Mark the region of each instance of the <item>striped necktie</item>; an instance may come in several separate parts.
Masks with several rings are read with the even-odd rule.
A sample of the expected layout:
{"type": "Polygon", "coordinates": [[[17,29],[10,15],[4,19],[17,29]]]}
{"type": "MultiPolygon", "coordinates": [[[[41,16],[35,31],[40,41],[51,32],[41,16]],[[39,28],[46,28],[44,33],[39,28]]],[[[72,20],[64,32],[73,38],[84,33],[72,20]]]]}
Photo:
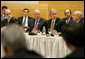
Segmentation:
{"type": "Polygon", "coordinates": [[[51,26],[50,30],[52,34],[54,27],[54,20],[52,20],[51,26]]]}
{"type": "Polygon", "coordinates": [[[69,18],[67,18],[66,23],[67,25],[69,22],[69,18]]]}
{"type": "Polygon", "coordinates": [[[32,33],[36,33],[37,28],[38,24],[37,26],[38,22],[39,21],[36,21],[34,27],[32,31],[32,33]]]}

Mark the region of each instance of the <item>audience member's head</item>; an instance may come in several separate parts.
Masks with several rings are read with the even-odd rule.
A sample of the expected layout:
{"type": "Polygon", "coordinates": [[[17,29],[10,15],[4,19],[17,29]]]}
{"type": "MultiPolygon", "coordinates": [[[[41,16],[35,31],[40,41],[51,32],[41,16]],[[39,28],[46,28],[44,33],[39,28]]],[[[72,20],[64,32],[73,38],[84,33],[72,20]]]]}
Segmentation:
{"type": "Polygon", "coordinates": [[[26,48],[26,41],[22,28],[15,25],[11,25],[7,26],[7,28],[5,28],[1,35],[2,40],[1,40],[3,47],[4,50],[6,54],[6,57],[10,57],[11,56],[15,53],[17,52],[15,51],[18,51],[24,48],[26,48]]]}
{"type": "Polygon", "coordinates": [[[68,47],[72,50],[76,50],[75,49],[80,47],[83,46],[84,46],[84,24],[74,23],[70,24],[67,24],[62,27],[62,29],[61,33],[63,37],[66,42],[68,47]],[[72,49],[72,47],[73,47],[73,48],[72,49]]]}
{"type": "Polygon", "coordinates": [[[9,8],[6,6],[2,6],[2,12],[5,16],[5,10],[9,8]]]}
{"type": "Polygon", "coordinates": [[[82,17],[82,12],[80,11],[75,11],[73,17],[74,20],[77,21],[81,19],[82,17]]]}
{"type": "Polygon", "coordinates": [[[29,10],[30,9],[25,8],[23,11],[23,16],[28,16],[29,10]]]}
{"type": "Polygon", "coordinates": [[[5,26],[1,28],[1,34],[4,30],[4,29],[8,28],[5,26]]]}
{"type": "Polygon", "coordinates": [[[55,20],[57,16],[57,11],[55,9],[51,9],[49,12],[49,14],[53,21],[54,20],[55,20]]]}
{"type": "Polygon", "coordinates": [[[66,9],[64,13],[67,18],[71,17],[71,15],[72,13],[70,9],[66,9]]]}
{"type": "Polygon", "coordinates": [[[34,9],[34,15],[36,20],[38,20],[40,17],[40,10],[36,9],[35,11],[34,9]]]}
{"type": "Polygon", "coordinates": [[[7,19],[11,19],[12,17],[12,13],[10,9],[6,9],[5,12],[7,19]]]}

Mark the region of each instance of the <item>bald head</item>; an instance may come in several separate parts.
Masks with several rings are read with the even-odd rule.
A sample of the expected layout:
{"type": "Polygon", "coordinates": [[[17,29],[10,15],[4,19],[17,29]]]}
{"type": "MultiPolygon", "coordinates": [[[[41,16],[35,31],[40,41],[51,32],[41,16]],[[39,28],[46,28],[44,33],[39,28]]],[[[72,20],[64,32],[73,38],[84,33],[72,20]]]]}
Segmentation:
{"type": "Polygon", "coordinates": [[[73,19],[77,21],[81,19],[82,15],[82,12],[80,11],[75,11],[73,17],[73,19]]]}
{"type": "Polygon", "coordinates": [[[10,19],[12,16],[11,10],[10,9],[6,9],[5,12],[7,19],[10,19]]]}
{"type": "Polygon", "coordinates": [[[80,11],[76,11],[73,13],[79,16],[82,16],[82,12],[80,11]]]}
{"type": "Polygon", "coordinates": [[[35,11],[34,9],[34,15],[36,20],[38,20],[40,17],[40,10],[36,9],[35,11]]]}
{"type": "Polygon", "coordinates": [[[40,13],[40,10],[36,9],[35,11],[34,9],[34,13],[40,13]]]}
{"type": "Polygon", "coordinates": [[[10,9],[6,9],[5,12],[7,13],[12,11],[10,9]]]}

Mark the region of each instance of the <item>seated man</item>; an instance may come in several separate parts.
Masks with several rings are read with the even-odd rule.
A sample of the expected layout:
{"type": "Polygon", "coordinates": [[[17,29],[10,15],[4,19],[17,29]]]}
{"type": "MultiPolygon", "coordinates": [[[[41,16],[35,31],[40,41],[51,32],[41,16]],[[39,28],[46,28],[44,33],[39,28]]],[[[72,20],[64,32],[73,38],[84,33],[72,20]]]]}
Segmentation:
{"type": "Polygon", "coordinates": [[[6,15],[7,18],[1,21],[1,27],[3,27],[10,24],[15,23],[17,23],[17,20],[13,17],[10,9],[6,9],[5,11],[6,15]]]}
{"type": "Polygon", "coordinates": [[[63,23],[64,24],[62,25],[67,24],[73,21],[73,19],[71,15],[72,13],[70,9],[66,9],[64,13],[66,17],[67,18],[64,18],[62,19],[63,23]]]}
{"type": "Polygon", "coordinates": [[[9,8],[6,6],[2,6],[2,12],[1,21],[5,19],[6,19],[5,10],[9,8]]]}
{"type": "Polygon", "coordinates": [[[32,20],[28,23],[30,28],[30,33],[28,34],[33,33],[37,33],[44,32],[42,30],[45,25],[46,33],[47,35],[48,33],[48,29],[47,24],[48,26],[47,22],[48,21],[40,17],[40,11],[38,10],[34,10],[34,13],[35,19],[32,20]]]}
{"type": "Polygon", "coordinates": [[[28,31],[28,27],[29,29],[28,25],[29,21],[33,19],[33,18],[28,16],[29,10],[30,9],[25,8],[23,11],[23,16],[18,18],[18,20],[17,20],[19,25],[20,25],[24,28],[27,33],[28,31]]]}
{"type": "Polygon", "coordinates": [[[28,50],[26,43],[26,39],[23,32],[22,27],[18,26],[15,25],[17,24],[13,25],[10,25],[5,27],[1,34],[1,41],[3,49],[3,50],[5,53],[4,59],[5,58],[42,58],[42,56],[33,51],[28,50]]]}
{"type": "Polygon", "coordinates": [[[73,20],[78,23],[84,23],[84,18],[82,18],[82,12],[80,11],[75,11],[73,16],[73,20]]]}
{"type": "Polygon", "coordinates": [[[51,9],[49,12],[49,14],[51,18],[52,19],[48,20],[48,28],[50,29],[52,37],[54,33],[52,32],[55,31],[60,32],[60,26],[61,28],[60,24],[61,22],[60,18],[57,17],[57,13],[55,9],[51,9]]]}
{"type": "Polygon", "coordinates": [[[77,23],[73,23],[71,24],[67,24],[62,27],[61,35],[62,35],[66,43],[67,47],[69,47],[71,49],[72,53],[66,56],[65,58],[84,58],[84,24],[83,23],[81,24],[77,23]]]}

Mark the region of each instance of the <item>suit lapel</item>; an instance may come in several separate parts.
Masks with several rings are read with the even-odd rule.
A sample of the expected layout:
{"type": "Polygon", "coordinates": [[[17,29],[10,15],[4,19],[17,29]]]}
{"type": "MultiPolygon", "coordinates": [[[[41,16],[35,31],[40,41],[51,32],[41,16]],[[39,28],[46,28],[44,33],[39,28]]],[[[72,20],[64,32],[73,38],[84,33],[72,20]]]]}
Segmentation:
{"type": "Polygon", "coordinates": [[[32,27],[34,28],[35,23],[35,19],[33,19],[33,20],[32,24],[33,22],[32,27]]]}
{"type": "Polygon", "coordinates": [[[42,19],[40,18],[38,26],[39,27],[42,21],[42,19]]]}
{"type": "Polygon", "coordinates": [[[52,19],[50,19],[48,23],[49,25],[49,29],[51,27],[52,19]]]}
{"type": "Polygon", "coordinates": [[[23,22],[23,15],[20,20],[21,25],[23,22]]]}
{"type": "Polygon", "coordinates": [[[69,23],[73,22],[73,18],[71,16],[69,23]]]}
{"type": "Polygon", "coordinates": [[[10,23],[12,23],[13,19],[12,18],[14,17],[12,17],[9,22],[10,23]]]}

